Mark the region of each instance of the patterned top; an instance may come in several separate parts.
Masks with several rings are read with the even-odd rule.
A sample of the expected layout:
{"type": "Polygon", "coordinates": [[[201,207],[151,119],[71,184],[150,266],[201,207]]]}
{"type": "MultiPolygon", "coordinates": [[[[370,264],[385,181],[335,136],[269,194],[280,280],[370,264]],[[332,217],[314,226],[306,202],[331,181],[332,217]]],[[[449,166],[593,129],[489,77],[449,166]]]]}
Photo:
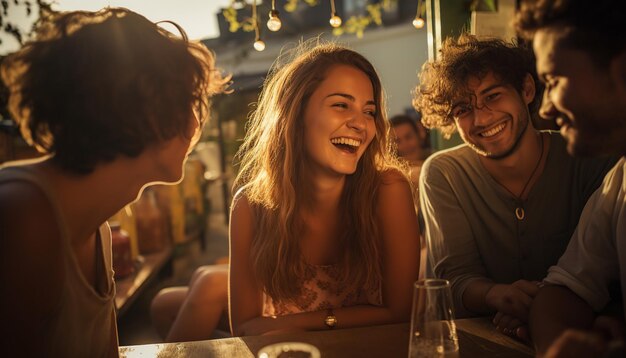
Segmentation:
{"type": "Polygon", "coordinates": [[[270,296],[264,294],[263,305],[263,316],[279,316],[296,313],[317,311],[324,310],[331,308],[336,308],[366,304],[378,306],[382,306],[382,288],[380,284],[370,288],[362,287],[355,287],[355,285],[346,285],[341,282],[342,273],[339,265],[309,265],[306,270],[305,275],[301,284],[302,294],[293,300],[274,302],[270,296]]]}

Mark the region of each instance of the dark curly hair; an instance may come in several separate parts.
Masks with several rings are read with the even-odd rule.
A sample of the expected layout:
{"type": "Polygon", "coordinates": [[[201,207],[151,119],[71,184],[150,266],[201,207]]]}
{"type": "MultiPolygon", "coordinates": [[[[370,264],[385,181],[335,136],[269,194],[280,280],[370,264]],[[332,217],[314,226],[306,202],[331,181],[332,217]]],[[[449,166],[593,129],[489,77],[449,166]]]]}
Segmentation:
{"type": "MultiPolygon", "coordinates": [[[[537,87],[541,86],[536,75],[534,58],[530,50],[522,46],[493,38],[480,39],[475,36],[463,33],[458,39],[450,38],[446,39],[442,45],[439,58],[435,61],[425,63],[419,75],[420,83],[415,90],[414,94],[413,105],[422,115],[422,123],[429,128],[438,128],[447,139],[456,129],[454,121],[450,116],[451,104],[462,96],[472,96],[467,87],[468,78],[475,76],[482,78],[492,72],[498,79],[512,86],[521,93],[526,75],[531,74],[537,87]]],[[[538,110],[541,100],[542,89],[538,87],[535,96],[528,108],[533,117],[537,117],[538,110]]]]}
{"type": "Polygon", "coordinates": [[[624,23],[626,16],[626,0],[596,0],[591,3],[578,0],[523,0],[515,20],[515,26],[519,34],[525,39],[532,40],[535,32],[542,28],[556,26],[567,28],[562,44],[571,48],[582,50],[588,53],[598,68],[605,68],[614,56],[626,50],[626,27],[624,23]]]}
{"type": "Polygon", "coordinates": [[[98,163],[110,161],[121,155],[132,157],[139,155],[146,147],[179,135],[188,135],[191,117],[195,112],[202,124],[208,115],[209,96],[224,90],[226,81],[214,67],[214,56],[205,46],[188,41],[182,29],[172,22],[181,32],[182,38],[177,37],[138,14],[124,8],[106,8],[97,12],[80,11],[50,14],[41,21],[36,31],[36,38],[3,61],[1,71],[2,77],[10,92],[9,109],[24,138],[41,152],[54,154],[54,160],[66,170],[81,174],[90,173],[98,163]]]}

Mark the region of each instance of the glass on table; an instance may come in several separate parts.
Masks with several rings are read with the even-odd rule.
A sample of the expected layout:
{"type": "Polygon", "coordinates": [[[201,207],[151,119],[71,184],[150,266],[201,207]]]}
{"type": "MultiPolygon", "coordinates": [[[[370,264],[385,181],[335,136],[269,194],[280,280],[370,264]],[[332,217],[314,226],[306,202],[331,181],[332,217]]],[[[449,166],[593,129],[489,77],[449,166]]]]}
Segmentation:
{"type": "Polygon", "coordinates": [[[440,279],[426,279],[415,282],[414,289],[409,346],[409,358],[434,357],[458,357],[459,353],[458,339],[454,319],[454,311],[449,281],[440,279]]]}
{"type": "Polygon", "coordinates": [[[260,349],[258,353],[258,358],[320,358],[321,356],[320,351],[314,346],[310,344],[301,342],[281,342],[266,346],[260,349]]]}

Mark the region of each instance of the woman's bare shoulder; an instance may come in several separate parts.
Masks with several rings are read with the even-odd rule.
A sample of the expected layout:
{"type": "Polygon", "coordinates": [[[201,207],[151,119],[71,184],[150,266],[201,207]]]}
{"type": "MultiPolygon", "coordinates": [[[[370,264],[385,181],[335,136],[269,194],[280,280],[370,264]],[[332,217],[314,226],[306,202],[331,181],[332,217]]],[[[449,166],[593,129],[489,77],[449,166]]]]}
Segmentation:
{"type": "Polygon", "coordinates": [[[255,221],[255,212],[254,207],[251,203],[246,194],[245,188],[241,188],[234,195],[231,206],[231,234],[233,233],[234,225],[237,225],[236,233],[242,231],[247,232],[251,229],[255,221]]]}
{"type": "Polygon", "coordinates": [[[385,191],[386,190],[392,190],[395,188],[401,188],[405,187],[410,188],[409,180],[408,176],[397,169],[389,169],[384,171],[380,173],[381,180],[381,184],[379,190],[385,191]]]}
{"type": "Polygon", "coordinates": [[[377,198],[378,208],[378,212],[383,215],[390,212],[396,212],[399,210],[415,210],[413,193],[407,176],[398,170],[394,169],[381,173],[381,182],[378,188],[377,198]]]}

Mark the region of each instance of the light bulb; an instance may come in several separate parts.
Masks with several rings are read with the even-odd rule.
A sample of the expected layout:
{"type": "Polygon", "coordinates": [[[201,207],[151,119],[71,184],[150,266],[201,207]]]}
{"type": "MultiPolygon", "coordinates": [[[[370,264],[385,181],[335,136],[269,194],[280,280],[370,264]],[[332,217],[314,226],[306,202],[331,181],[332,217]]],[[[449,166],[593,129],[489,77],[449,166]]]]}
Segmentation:
{"type": "Polygon", "coordinates": [[[425,24],[425,20],[418,16],[412,22],[413,26],[417,29],[419,29],[423,28],[425,24]]]}
{"type": "Polygon", "coordinates": [[[342,23],[342,19],[338,16],[335,14],[333,14],[329,21],[330,25],[335,28],[339,27],[342,23]]]}
{"type": "Polygon", "coordinates": [[[265,43],[261,39],[257,39],[254,43],[253,47],[254,45],[255,50],[259,51],[263,51],[265,48],[265,43]]]}
{"type": "Polygon", "coordinates": [[[279,13],[275,10],[271,10],[269,14],[269,19],[267,22],[267,26],[269,30],[275,32],[281,29],[282,23],[278,15],[279,13]]]}

